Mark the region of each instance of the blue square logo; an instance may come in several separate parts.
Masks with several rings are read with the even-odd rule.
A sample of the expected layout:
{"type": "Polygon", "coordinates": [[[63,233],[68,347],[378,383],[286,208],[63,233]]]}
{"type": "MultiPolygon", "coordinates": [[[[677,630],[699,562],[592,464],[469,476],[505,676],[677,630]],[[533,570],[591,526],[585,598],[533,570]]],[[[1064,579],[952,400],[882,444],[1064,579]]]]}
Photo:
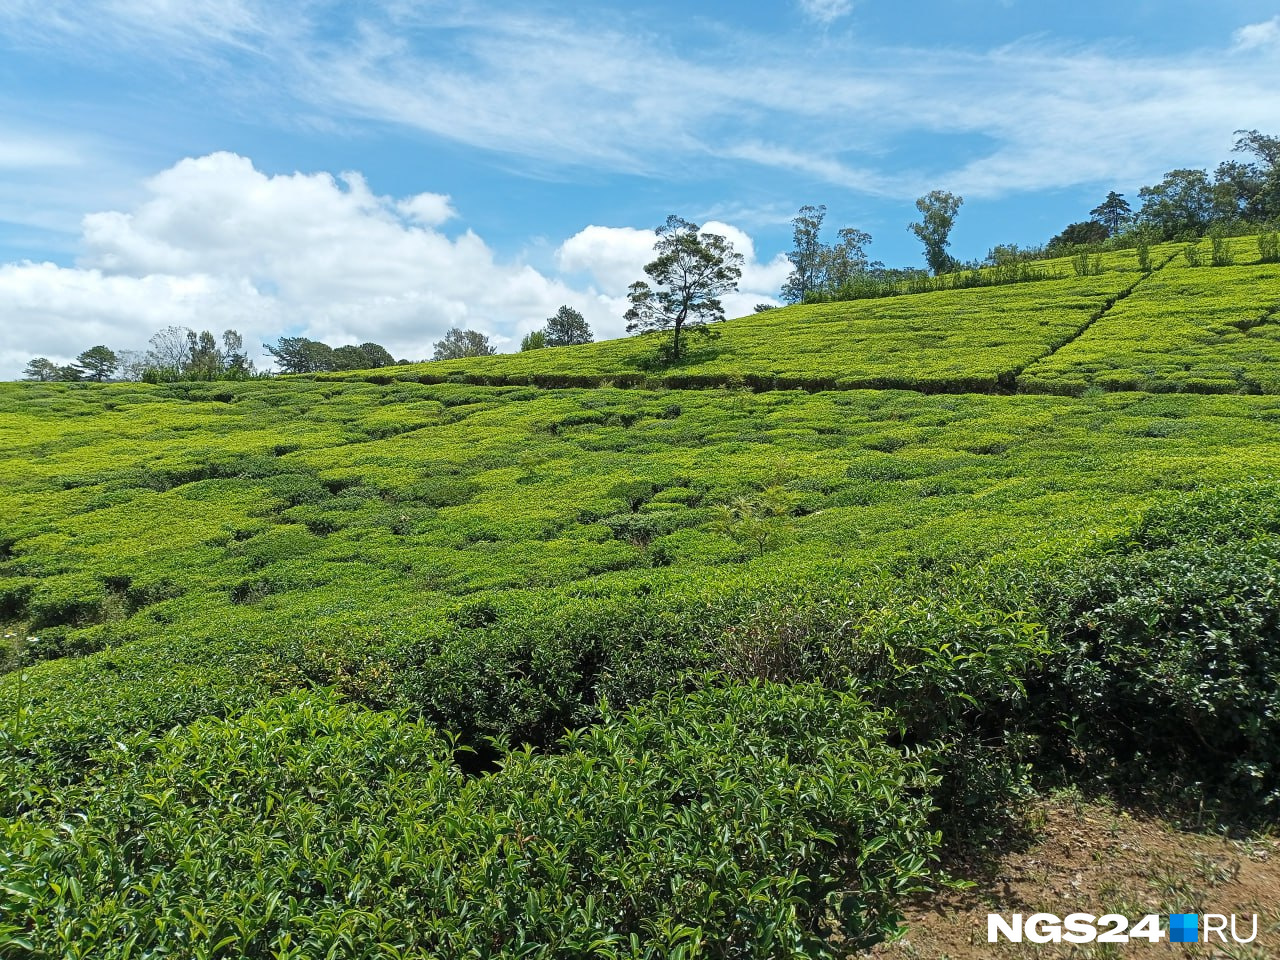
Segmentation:
{"type": "Polygon", "coordinates": [[[1174,943],[1183,943],[1198,942],[1198,915],[1193,913],[1183,913],[1181,914],[1171,914],[1169,918],[1169,942],[1174,943]]]}

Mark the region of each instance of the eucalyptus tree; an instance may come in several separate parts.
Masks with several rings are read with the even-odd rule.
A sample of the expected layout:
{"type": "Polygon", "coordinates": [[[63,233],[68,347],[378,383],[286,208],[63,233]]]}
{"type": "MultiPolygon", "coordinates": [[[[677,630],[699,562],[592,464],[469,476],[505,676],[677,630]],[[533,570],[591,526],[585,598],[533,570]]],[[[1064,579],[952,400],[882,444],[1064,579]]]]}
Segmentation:
{"type": "Polygon", "coordinates": [[[947,252],[949,236],[964,198],[946,191],[935,190],[916,200],[915,205],[922,216],[922,221],[909,224],[908,228],[921,242],[925,249],[926,262],[935,275],[940,275],[953,266],[954,260],[947,252]]]}
{"type": "Polygon", "coordinates": [[[794,267],[782,287],[782,299],[788,303],[802,303],[808,293],[821,289],[825,282],[826,250],[819,237],[826,212],[826,205],[805,205],[800,208],[796,217],[792,220],[794,248],[786,255],[794,267]]]}

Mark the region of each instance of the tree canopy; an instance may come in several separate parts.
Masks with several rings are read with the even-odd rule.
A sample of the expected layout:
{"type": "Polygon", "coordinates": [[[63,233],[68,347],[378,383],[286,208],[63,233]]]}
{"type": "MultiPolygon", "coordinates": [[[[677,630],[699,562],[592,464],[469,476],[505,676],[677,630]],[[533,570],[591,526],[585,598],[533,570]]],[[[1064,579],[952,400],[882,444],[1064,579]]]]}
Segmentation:
{"type": "Polygon", "coordinates": [[[1153,186],[1144,186],[1139,193],[1143,203],[1138,216],[1140,222],[1153,228],[1165,239],[1189,238],[1202,235],[1214,218],[1214,192],[1207,172],[1199,169],[1178,169],[1168,172],[1161,182],[1153,186]]]}
{"type": "Polygon", "coordinates": [[[821,229],[826,213],[826,205],[806,205],[801,207],[793,221],[793,248],[787,255],[794,268],[782,287],[782,299],[788,303],[802,303],[809,292],[819,289],[823,284],[823,247],[820,237],[821,229]]]}
{"type": "Polygon", "coordinates": [[[392,365],[396,362],[389,351],[377,343],[368,342],[357,345],[346,345],[334,348],[322,342],[302,337],[283,337],[273,346],[264,343],[264,348],[274,357],[284,373],[308,373],[341,370],[373,369],[392,365]]]}
{"type": "Polygon", "coordinates": [[[555,314],[548,319],[544,328],[546,347],[577,345],[593,342],[593,334],[584,316],[577,310],[567,305],[562,305],[555,314]]]}
{"type": "Polygon", "coordinates": [[[326,344],[303,337],[281,337],[275,345],[266,344],[262,345],[275,359],[284,373],[298,374],[328,371],[336,369],[333,354],[333,349],[326,344]]]}
{"type": "Polygon", "coordinates": [[[963,198],[947,191],[935,190],[916,200],[915,204],[922,217],[922,221],[910,223],[908,228],[924,245],[926,262],[936,276],[953,267],[954,259],[946,252],[950,242],[949,237],[959,210],[963,202],[963,198]]]}
{"type": "Polygon", "coordinates": [[[497,354],[497,350],[490,343],[489,339],[485,334],[469,329],[452,328],[445,334],[444,338],[434,344],[433,351],[433,361],[446,360],[497,354]]]}
{"type": "Polygon", "coordinates": [[[81,371],[85,378],[98,382],[102,382],[110,378],[119,366],[119,361],[114,351],[103,345],[97,345],[81,353],[76,359],[74,366],[81,371]]]}
{"type": "Polygon", "coordinates": [[[1053,254],[1065,252],[1076,246],[1097,244],[1107,239],[1109,235],[1108,227],[1103,223],[1097,220],[1089,220],[1070,224],[1060,233],[1051,239],[1047,245],[1046,252],[1053,254]]]}
{"type": "Polygon", "coordinates": [[[528,332],[521,340],[520,351],[525,352],[547,348],[547,340],[545,331],[541,329],[528,332]]]}
{"type": "Polygon", "coordinates": [[[1122,227],[1132,219],[1132,211],[1128,202],[1124,199],[1124,195],[1110,190],[1104,201],[1089,212],[1092,220],[1104,226],[1108,235],[1113,235],[1119,232],[1122,227]]]}
{"type": "Polygon", "coordinates": [[[787,255],[794,268],[782,287],[781,298],[788,303],[801,303],[817,295],[834,293],[870,270],[882,268],[883,264],[870,262],[864,248],[872,242],[871,235],[861,230],[846,227],[838,231],[838,242],[830,247],[821,241],[821,230],[826,212],[825,205],[801,207],[793,222],[793,248],[787,255]]]}
{"type": "Polygon", "coordinates": [[[717,234],[700,232],[698,225],[673,215],[658,230],[654,250],[658,256],[644,267],[650,282],[638,281],[630,286],[628,296],[631,306],[625,314],[628,333],[672,329],[673,337],[666,354],[673,362],[681,357],[683,349],[681,338],[684,329],[705,329],[706,324],[725,319],[720,296],[736,290],[744,259],[726,238],[717,234]]]}

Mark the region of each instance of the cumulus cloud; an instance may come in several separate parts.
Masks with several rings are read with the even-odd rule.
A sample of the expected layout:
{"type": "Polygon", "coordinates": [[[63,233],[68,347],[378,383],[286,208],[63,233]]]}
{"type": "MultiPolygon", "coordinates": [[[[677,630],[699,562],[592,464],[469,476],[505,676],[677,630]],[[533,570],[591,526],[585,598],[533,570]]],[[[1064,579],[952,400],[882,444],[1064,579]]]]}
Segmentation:
{"type": "Polygon", "coordinates": [[[624,291],[629,284],[643,277],[642,266],[653,258],[653,250],[656,237],[654,231],[630,227],[610,227],[589,225],[563,243],[556,254],[557,265],[563,272],[586,274],[597,286],[616,291],[624,291]]]}
{"type": "MultiPolygon", "coordinates": [[[[14,377],[29,357],[43,355],[61,362],[100,342],[115,348],[142,348],[152,333],[172,323],[212,331],[237,328],[253,346],[294,332],[336,345],[373,340],[386,345],[395,356],[421,360],[451,325],[479,329],[507,350],[565,303],[582,311],[601,337],[621,335],[626,285],[641,277],[655,240],[652,230],[588,226],[559,246],[555,261],[564,278],[545,274],[520,261],[502,262],[481,238],[468,229],[449,237],[439,227],[457,216],[447,195],[427,192],[399,199],[377,195],[360,174],[298,173],[272,176],[259,171],[248,158],[227,152],[180,161],[146,182],[146,197],[130,209],[92,213],[83,218],[81,258],[75,267],[29,262],[0,265],[0,372],[14,377]]],[[[785,261],[757,262],[751,237],[729,224],[706,224],[726,236],[748,257],[741,294],[726,303],[731,314],[745,313],[780,286],[785,261]]]]}
{"type": "Polygon", "coordinates": [[[1280,14],[1266,21],[1245,26],[1237,30],[1234,35],[1236,50],[1249,50],[1280,45],[1280,14]]]}
{"type": "Polygon", "coordinates": [[[430,193],[422,193],[397,203],[397,210],[410,219],[427,226],[437,226],[455,217],[456,213],[452,206],[450,198],[446,195],[430,193]]]}

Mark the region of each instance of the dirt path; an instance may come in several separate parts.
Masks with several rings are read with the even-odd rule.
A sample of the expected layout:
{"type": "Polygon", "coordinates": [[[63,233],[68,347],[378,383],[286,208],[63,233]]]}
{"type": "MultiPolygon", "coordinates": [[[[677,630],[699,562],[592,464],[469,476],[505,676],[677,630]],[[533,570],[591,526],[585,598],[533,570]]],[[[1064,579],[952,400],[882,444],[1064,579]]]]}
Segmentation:
{"type": "Polygon", "coordinates": [[[939,895],[909,906],[903,939],[877,947],[868,955],[883,960],[959,960],[1064,957],[1086,960],[1126,957],[1214,957],[1235,960],[1280,960],[1280,835],[1255,835],[1243,840],[1179,830],[1170,823],[1102,804],[1059,798],[1039,802],[1029,811],[1029,840],[1018,850],[1002,854],[978,876],[969,875],[976,885],[964,893],[939,895]],[[1127,944],[988,943],[987,913],[1027,914],[1119,913],[1136,923],[1143,914],[1160,914],[1161,929],[1167,929],[1169,913],[1236,914],[1242,923],[1241,936],[1249,936],[1251,914],[1258,914],[1258,937],[1250,944],[1153,944],[1143,940],[1127,944]]]}

